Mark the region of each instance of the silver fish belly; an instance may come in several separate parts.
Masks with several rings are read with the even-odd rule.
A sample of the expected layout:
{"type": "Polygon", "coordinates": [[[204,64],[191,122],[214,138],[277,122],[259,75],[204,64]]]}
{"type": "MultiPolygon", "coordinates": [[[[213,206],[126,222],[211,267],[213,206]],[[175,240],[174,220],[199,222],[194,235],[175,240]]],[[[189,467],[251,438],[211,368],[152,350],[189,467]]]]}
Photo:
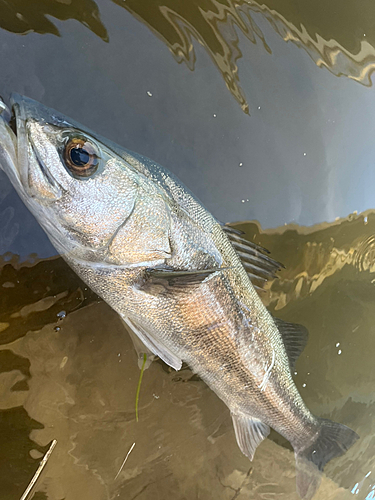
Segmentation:
{"type": "Polygon", "coordinates": [[[311,499],[319,485],[321,472],[327,461],[345,452],[359,437],[348,427],[312,415],[304,403],[292,379],[291,370],[307,341],[307,332],[303,327],[275,319],[263,305],[255,288],[273,275],[281,265],[268,256],[263,249],[243,239],[238,231],[219,223],[171,173],[148,159],[121,148],[61,114],[25,97],[12,95],[13,123],[9,119],[11,112],[3,102],[0,107],[0,165],[25,203],[40,223],[59,252],[80,277],[117,312],[148,350],[177,370],[186,362],[228,406],[232,416],[236,438],[241,451],[252,460],[257,447],[273,428],[291,442],[295,452],[297,471],[297,489],[302,499],[311,499]]]}

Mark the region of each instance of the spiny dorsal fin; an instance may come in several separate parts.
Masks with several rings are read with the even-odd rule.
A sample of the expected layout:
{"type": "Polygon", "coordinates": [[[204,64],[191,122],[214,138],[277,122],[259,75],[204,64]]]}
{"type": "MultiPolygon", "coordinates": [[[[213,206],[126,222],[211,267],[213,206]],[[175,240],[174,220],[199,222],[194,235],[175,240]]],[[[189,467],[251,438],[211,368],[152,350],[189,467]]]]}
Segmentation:
{"type": "Polygon", "coordinates": [[[262,422],[258,419],[244,415],[237,415],[233,413],[231,415],[238,445],[243,454],[253,461],[254,454],[257,447],[268,435],[270,432],[270,427],[262,422]]]}
{"type": "Polygon", "coordinates": [[[222,229],[224,230],[241,261],[252,283],[257,290],[261,290],[267,280],[277,278],[276,272],[285,266],[268,256],[269,252],[268,250],[242,237],[243,232],[237,229],[227,225],[222,225],[222,229]]]}
{"type": "Polygon", "coordinates": [[[291,369],[295,369],[294,368],[296,361],[306,345],[308,340],[308,330],[303,326],[299,324],[291,323],[286,322],[278,318],[274,318],[275,323],[278,328],[283,340],[286,351],[288,355],[291,369]]]}

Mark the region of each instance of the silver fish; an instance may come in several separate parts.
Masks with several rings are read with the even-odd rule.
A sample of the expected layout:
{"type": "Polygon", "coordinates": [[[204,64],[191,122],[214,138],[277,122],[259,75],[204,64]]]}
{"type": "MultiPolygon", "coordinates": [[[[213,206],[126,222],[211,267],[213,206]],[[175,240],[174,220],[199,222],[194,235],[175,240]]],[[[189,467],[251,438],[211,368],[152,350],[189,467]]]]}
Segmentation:
{"type": "Polygon", "coordinates": [[[115,145],[61,114],[25,97],[13,95],[11,100],[14,117],[10,120],[11,111],[3,104],[0,119],[0,163],[24,202],[35,216],[59,252],[80,277],[115,310],[149,350],[177,371],[185,361],[228,406],[232,416],[236,438],[241,451],[252,460],[257,447],[273,428],[291,442],[295,452],[297,489],[302,499],[311,499],[319,485],[321,472],[326,462],[344,453],[358,438],[357,434],[346,426],[314,416],[305,405],[292,379],[291,369],[307,341],[307,331],[302,327],[275,319],[263,305],[252,283],[259,285],[280,267],[263,249],[243,239],[239,231],[219,223],[173,175],[153,161],[115,145]]]}

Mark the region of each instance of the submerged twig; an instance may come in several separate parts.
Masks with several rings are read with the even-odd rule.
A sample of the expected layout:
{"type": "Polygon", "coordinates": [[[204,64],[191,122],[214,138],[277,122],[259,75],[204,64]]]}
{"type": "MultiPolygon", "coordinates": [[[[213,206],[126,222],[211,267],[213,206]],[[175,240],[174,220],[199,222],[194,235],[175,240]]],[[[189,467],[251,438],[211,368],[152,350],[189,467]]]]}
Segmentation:
{"type": "Polygon", "coordinates": [[[31,497],[29,496],[37,482],[51,455],[57,443],[57,440],[53,440],[48,450],[41,461],[38,468],[35,473],[28,486],[22,496],[20,500],[26,500],[31,497]]]}
{"type": "Polygon", "coordinates": [[[145,365],[147,360],[147,356],[144,352],[143,358],[143,362],[139,379],[137,388],[135,406],[136,420],[138,423],[138,405],[140,389],[144,371],[145,365]]]}
{"type": "Polygon", "coordinates": [[[134,442],[128,452],[118,472],[115,477],[115,481],[117,479],[123,468],[131,452],[135,446],[136,443],[134,442]]]}

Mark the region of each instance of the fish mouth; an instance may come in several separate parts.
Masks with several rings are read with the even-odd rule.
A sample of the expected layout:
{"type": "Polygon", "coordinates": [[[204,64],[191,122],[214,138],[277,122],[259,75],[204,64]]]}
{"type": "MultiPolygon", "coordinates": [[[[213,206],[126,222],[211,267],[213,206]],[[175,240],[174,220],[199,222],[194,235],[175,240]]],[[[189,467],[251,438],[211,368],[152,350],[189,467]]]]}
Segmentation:
{"type": "Polygon", "coordinates": [[[18,169],[17,150],[17,135],[15,115],[13,109],[8,107],[2,98],[0,98],[0,167],[7,173],[15,187],[21,187],[20,173],[18,169]]]}
{"type": "Polygon", "coordinates": [[[0,167],[7,173],[15,188],[19,191],[27,191],[28,183],[27,141],[26,124],[26,116],[25,109],[22,102],[24,98],[17,94],[12,94],[10,100],[9,108],[2,98],[0,100],[0,167]]]}
{"type": "Polygon", "coordinates": [[[51,198],[57,198],[61,196],[61,190],[40,156],[28,131],[28,125],[32,122],[37,122],[41,124],[66,124],[66,121],[55,115],[47,108],[38,102],[16,93],[12,93],[10,99],[10,108],[0,98],[0,166],[9,176],[13,185],[24,198],[38,198],[38,191],[32,186],[31,179],[33,174],[37,173],[42,184],[49,187],[51,198]],[[36,161],[30,162],[30,157],[36,161]]]}

